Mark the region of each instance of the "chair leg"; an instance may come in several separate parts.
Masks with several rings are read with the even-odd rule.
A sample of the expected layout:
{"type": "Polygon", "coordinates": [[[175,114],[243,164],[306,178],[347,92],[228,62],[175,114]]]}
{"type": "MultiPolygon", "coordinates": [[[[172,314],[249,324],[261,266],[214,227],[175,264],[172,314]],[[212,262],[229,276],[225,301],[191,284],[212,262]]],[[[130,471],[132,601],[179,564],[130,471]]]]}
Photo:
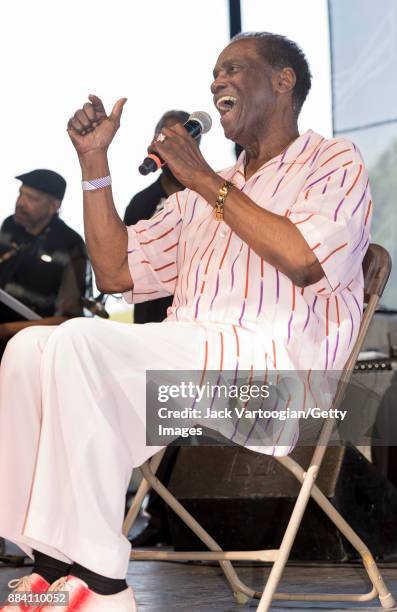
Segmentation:
{"type": "MultiPolygon", "coordinates": [[[[366,545],[321,491],[316,484],[312,484],[311,496],[344,536],[352,545],[361,557],[369,578],[376,590],[378,594],[382,607],[389,609],[394,607],[395,603],[393,597],[385,584],[374,559],[370,551],[366,545]]],[[[305,473],[299,464],[289,457],[278,457],[278,461],[292,473],[302,484],[305,480],[305,473]]]]}
{"type": "Polygon", "coordinates": [[[305,475],[304,481],[300,491],[283,538],[279,551],[279,555],[273,565],[260,601],[257,612],[267,612],[269,609],[280,580],[286,564],[297,532],[310,496],[311,492],[318,470],[318,465],[311,465],[305,475]]]}
{"type": "MultiPolygon", "coordinates": [[[[144,499],[151,487],[151,486],[144,477],[134,497],[133,501],[125,518],[123,525],[123,535],[127,537],[136,519],[144,499]]],[[[162,459],[166,449],[163,449],[156,454],[152,459],[150,463],[152,473],[155,474],[162,459]]]]}
{"type": "MultiPolygon", "coordinates": [[[[140,468],[145,479],[156,491],[169,506],[211,551],[223,552],[221,548],[217,543],[203,528],[194,518],[155,476],[152,472],[148,463],[144,463],[140,468]]],[[[218,561],[221,567],[238,603],[246,603],[249,599],[254,597],[259,598],[260,594],[247,586],[240,579],[230,561],[218,561]]]]}

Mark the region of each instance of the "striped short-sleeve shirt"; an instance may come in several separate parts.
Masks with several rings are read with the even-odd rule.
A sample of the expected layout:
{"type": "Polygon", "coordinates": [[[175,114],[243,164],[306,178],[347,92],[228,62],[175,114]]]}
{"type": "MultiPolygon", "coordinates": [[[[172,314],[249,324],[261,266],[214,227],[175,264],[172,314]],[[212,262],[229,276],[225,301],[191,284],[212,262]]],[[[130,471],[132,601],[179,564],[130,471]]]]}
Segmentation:
{"type": "MultiPolygon", "coordinates": [[[[168,313],[168,320],[194,323],[229,332],[231,338],[240,334],[252,341],[253,335],[276,369],[339,369],[343,366],[356,336],[362,312],[363,296],[362,260],[368,245],[372,205],[367,173],[361,155],[354,144],[342,138],[328,140],[310,130],[292,143],[283,153],[269,161],[246,181],[244,174],[244,152],[234,166],[220,173],[261,207],[289,218],[299,230],[317,257],[326,275],[318,282],[305,288],[296,287],[286,276],[255,253],[225,222],[216,221],[213,207],[198,194],[188,189],[170,196],[163,210],[152,219],[142,221],[128,228],[129,239],[128,258],[134,285],[133,291],[125,294],[127,301],[138,302],[174,294],[174,302],[168,313]]],[[[233,352],[235,357],[243,342],[235,342],[233,352]]]]}

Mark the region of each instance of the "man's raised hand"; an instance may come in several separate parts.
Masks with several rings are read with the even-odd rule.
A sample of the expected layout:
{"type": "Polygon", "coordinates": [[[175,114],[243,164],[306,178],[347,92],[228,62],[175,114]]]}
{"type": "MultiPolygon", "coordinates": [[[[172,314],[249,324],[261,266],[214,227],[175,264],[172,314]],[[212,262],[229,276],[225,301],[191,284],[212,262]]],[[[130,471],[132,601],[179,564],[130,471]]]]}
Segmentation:
{"type": "Polygon", "coordinates": [[[76,111],[74,115],[70,119],[67,126],[67,130],[71,140],[79,156],[92,152],[106,151],[113,139],[120,125],[120,120],[124,104],[127,99],[123,98],[119,99],[115,104],[110,114],[106,116],[106,111],[100,98],[95,95],[89,95],[90,102],[85,103],[82,108],[76,111]]]}

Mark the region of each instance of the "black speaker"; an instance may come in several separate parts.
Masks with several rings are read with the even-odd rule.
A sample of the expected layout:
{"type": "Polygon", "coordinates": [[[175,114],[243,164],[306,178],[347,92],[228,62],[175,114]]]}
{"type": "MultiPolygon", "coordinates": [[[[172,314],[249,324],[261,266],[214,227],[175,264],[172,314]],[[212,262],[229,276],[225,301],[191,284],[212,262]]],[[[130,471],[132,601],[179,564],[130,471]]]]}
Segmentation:
{"type": "MultiPolygon", "coordinates": [[[[272,457],[251,452],[241,447],[185,447],[180,449],[169,486],[172,493],[225,550],[275,549],[279,547],[300,487],[298,481],[272,457]]],[[[317,485],[368,546],[376,557],[383,559],[397,556],[397,489],[354,447],[328,447],[317,480],[317,485]]],[[[357,557],[354,550],[315,502],[310,499],[291,553],[291,560],[345,561],[357,557]]],[[[172,511],[167,510],[175,550],[205,550],[205,547],[172,511]]],[[[313,453],[313,448],[301,447],[295,449],[291,456],[304,468],[308,466],[313,453]]]]}

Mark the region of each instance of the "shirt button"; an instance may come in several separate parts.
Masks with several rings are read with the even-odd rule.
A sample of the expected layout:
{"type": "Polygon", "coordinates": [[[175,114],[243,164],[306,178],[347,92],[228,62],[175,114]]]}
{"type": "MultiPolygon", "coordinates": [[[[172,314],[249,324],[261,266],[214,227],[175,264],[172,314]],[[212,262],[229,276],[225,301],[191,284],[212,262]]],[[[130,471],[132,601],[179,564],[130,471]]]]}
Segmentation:
{"type": "Polygon", "coordinates": [[[222,229],[220,232],[220,236],[221,238],[225,238],[227,235],[227,231],[224,230],[226,229],[222,229]]]}

